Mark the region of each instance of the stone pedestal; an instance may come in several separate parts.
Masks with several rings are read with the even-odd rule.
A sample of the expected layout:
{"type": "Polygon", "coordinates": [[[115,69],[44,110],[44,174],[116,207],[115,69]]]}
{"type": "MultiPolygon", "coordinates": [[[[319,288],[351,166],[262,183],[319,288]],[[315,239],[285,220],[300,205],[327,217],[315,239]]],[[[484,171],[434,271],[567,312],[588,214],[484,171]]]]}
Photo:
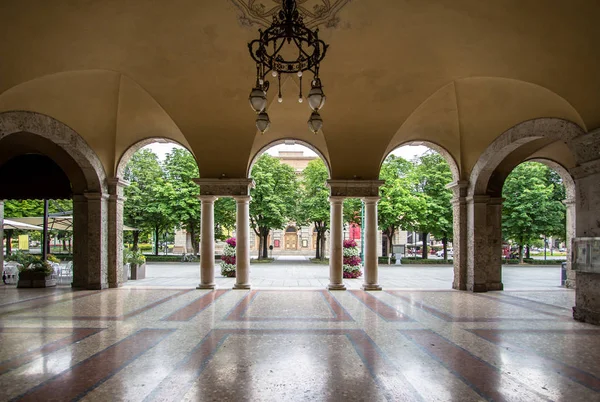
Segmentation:
{"type": "Polygon", "coordinates": [[[596,273],[578,272],[576,278],[576,305],[573,309],[573,317],[574,319],[596,325],[600,325],[600,274],[596,273]]]}
{"type": "Polygon", "coordinates": [[[487,205],[489,201],[490,197],[485,195],[475,195],[467,198],[468,226],[468,256],[466,290],[476,292],[487,292],[486,279],[486,267],[488,263],[489,252],[488,247],[487,205]]]}
{"type": "Polygon", "coordinates": [[[214,280],[215,274],[215,260],[214,251],[215,247],[214,234],[214,203],[218,198],[214,196],[202,195],[198,197],[201,201],[201,232],[200,251],[201,255],[200,262],[200,276],[201,280],[198,289],[215,289],[216,285],[214,280]]]}
{"type": "Polygon", "coordinates": [[[233,197],[236,201],[236,282],[234,285],[234,289],[250,289],[251,285],[249,280],[250,260],[249,223],[249,204],[251,197],[249,196],[235,196],[233,197]]]}
{"type": "Polygon", "coordinates": [[[378,253],[377,246],[378,230],[377,207],[377,203],[380,197],[364,197],[363,199],[365,207],[365,220],[364,224],[365,228],[364,238],[365,242],[364,255],[365,260],[364,265],[365,272],[364,275],[364,282],[362,286],[363,290],[382,290],[382,287],[378,283],[378,253]]]}
{"type": "Polygon", "coordinates": [[[502,206],[503,198],[497,197],[489,200],[487,207],[487,215],[488,237],[487,245],[488,261],[486,268],[486,287],[488,291],[503,290],[502,275],[502,206]]]}
{"type": "Polygon", "coordinates": [[[343,203],[344,197],[334,196],[329,198],[330,202],[330,280],[328,287],[329,290],[345,290],[346,288],[343,282],[343,203]]]}

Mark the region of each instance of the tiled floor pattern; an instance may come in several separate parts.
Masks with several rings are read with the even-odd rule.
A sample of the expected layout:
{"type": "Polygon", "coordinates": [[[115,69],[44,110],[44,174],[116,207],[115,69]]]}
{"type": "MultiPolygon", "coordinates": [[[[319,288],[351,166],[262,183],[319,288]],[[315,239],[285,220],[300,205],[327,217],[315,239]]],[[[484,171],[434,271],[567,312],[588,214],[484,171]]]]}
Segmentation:
{"type": "Polygon", "coordinates": [[[64,289],[22,290],[3,288],[0,297],[0,400],[61,401],[73,400],[102,401],[117,400],[140,401],[200,400],[205,401],[303,401],[402,400],[505,401],[600,401],[600,328],[571,320],[570,308],[574,302],[573,290],[495,292],[483,294],[441,290],[385,290],[381,292],[261,289],[246,291],[231,290],[131,289],[73,292],[64,289]]]}

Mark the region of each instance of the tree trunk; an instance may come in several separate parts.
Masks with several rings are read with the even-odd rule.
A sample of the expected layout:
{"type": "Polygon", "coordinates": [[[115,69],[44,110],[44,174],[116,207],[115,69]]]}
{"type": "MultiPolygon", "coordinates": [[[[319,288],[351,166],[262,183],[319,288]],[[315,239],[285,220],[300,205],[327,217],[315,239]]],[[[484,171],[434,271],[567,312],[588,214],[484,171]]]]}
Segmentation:
{"type": "Polygon", "coordinates": [[[12,246],[11,241],[12,243],[12,237],[13,231],[12,229],[8,229],[4,231],[6,242],[6,255],[10,256],[12,252],[12,246]]]}
{"type": "Polygon", "coordinates": [[[262,247],[263,239],[261,234],[258,234],[259,239],[258,252],[257,258],[260,259],[261,257],[262,251],[262,247]]]}
{"type": "Polygon", "coordinates": [[[523,244],[521,243],[519,243],[519,263],[522,264],[523,264],[523,244]]]}
{"type": "Polygon", "coordinates": [[[155,255],[158,256],[159,250],[159,228],[157,227],[155,227],[155,255]]]}
{"type": "Polygon", "coordinates": [[[315,258],[317,259],[321,259],[321,252],[320,254],[321,248],[321,241],[320,243],[321,237],[320,231],[317,227],[317,232],[316,247],[316,251],[315,258]]]}
{"type": "Polygon", "coordinates": [[[262,245],[263,254],[262,258],[268,259],[268,246],[267,241],[268,239],[269,229],[267,229],[262,231],[262,238],[263,236],[262,245]]]}
{"type": "Polygon", "coordinates": [[[529,259],[530,257],[530,247],[528,244],[526,247],[526,258],[529,259]]]}
{"type": "Polygon", "coordinates": [[[139,236],[140,232],[136,230],[134,231],[133,232],[133,239],[132,250],[134,251],[138,251],[139,240],[139,236]]]}
{"type": "Polygon", "coordinates": [[[447,247],[448,239],[447,237],[443,237],[442,241],[443,245],[443,250],[444,262],[447,262],[448,260],[448,256],[447,247]]]}
{"type": "Polygon", "coordinates": [[[428,251],[427,242],[427,237],[428,233],[427,232],[423,232],[422,235],[422,259],[428,259],[428,254],[427,249],[428,251]]]}
{"type": "Polygon", "coordinates": [[[64,236],[62,239],[62,251],[65,252],[67,251],[67,246],[66,239],[64,236]]]}

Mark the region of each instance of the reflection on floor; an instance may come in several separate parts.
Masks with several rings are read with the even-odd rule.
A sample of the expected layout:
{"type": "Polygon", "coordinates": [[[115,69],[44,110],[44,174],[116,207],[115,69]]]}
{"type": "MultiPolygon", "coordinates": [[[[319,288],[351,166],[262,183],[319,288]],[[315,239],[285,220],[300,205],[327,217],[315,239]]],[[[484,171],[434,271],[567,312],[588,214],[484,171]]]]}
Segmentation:
{"type": "Polygon", "coordinates": [[[122,400],[135,401],[198,400],[209,401],[270,400],[274,401],[317,400],[427,400],[521,400],[526,401],[549,400],[589,401],[600,400],[600,328],[571,320],[570,308],[574,303],[574,291],[560,289],[544,291],[510,291],[480,294],[452,291],[387,290],[383,292],[261,289],[251,291],[178,289],[119,289],[72,292],[68,289],[22,290],[4,287],[0,293],[0,400],[122,400]]]}

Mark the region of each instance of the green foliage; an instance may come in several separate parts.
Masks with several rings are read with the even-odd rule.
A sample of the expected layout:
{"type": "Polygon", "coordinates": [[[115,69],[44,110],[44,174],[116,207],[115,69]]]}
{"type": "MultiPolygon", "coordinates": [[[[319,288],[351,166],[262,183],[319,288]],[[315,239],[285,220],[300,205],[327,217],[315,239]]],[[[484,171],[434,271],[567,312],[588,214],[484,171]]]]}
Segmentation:
{"type": "Polygon", "coordinates": [[[360,226],[362,225],[361,217],[362,203],[361,198],[346,198],[343,202],[343,215],[344,223],[350,224],[354,223],[360,226]]]}
{"type": "Polygon", "coordinates": [[[261,237],[262,248],[259,255],[263,258],[268,258],[265,241],[271,229],[283,229],[288,222],[297,218],[297,205],[299,197],[299,186],[294,169],[290,166],[283,164],[277,159],[267,154],[263,154],[257,161],[252,169],[251,176],[257,185],[251,190],[250,215],[251,226],[257,235],[261,237]]]}
{"type": "Polygon", "coordinates": [[[38,272],[43,273],[47,276],[53,274],[53,269],[49,262],[42,259],[38,257],[33,257],[30,262],[26,265],[24,265],[19,268],[19,272],[38,272]]]}
{"type": "Polygon", "coordinates": [[[51,254],[47,254],[47,260],[50,262],[56,263],[60,263],[60,261],[55,255],[51,254]]]}
{"type": "Polygon", "coordinates": [[[330,217],[329,191],[326,186],[326,182],[328,178],[328,170],[324,163],[321,159],[316,159],[311,161],[303,171],[303,178],[301,184],[301,196],[298,204],[297,225],[304,225],[314,223],[317,233],[317,243],[316,258],[323,258],[322,247],[325,242],[325,233],[328,228],[330,217]]]}
{"type": "Polygon", "coordinates": [[[215,236],[216,239],[223,240],[231,236],[228,234],[235,228],[236,218],[236,203],[234,199],[229,197],[225,198],[221,198],[215,201],[214,208],[215,236]]]}
{"type": "Polygon", "coordinates": [[[411,265],[442,265],[451,263],[452,262],[442,260],[440,259],[432,259],[412,258],[402,258],[401,261],[402,264],[411,265]]]}
{"type": "Polygon", "coordinates": [[[146,257],[139,250],[135,251],[130,250],[126,249],[129,251],[125,254],[124,252],[124,261],[125,263],[129,263],[133,265],[143,265],[146,261],[146,257]]]}
{"type": "Polygon", "coordinates": [[[17,263],[23,266],[27,266],[37,258],[29,253],[25,253],[21,251],[16,251],[6,257],[6,261],[12,261],[17,263]]]}
{"type": "Polygon", "coordinates": [[[162,193],[165,204],[165,209],[174,225],[182,227],[191,234],[194,247],[197,251],[199,242],[200,230],[200,220],[201,216],[199,194],[200,196],[200,187],[194,183],[193,179],[198,178],[199,174],[197,164],[192,154],[187,150],[180,148],[174,148],[171,152],[167,154],[163,167],[165,180],[165,187],[162,193]]]}
{"type": "Polygon", "coordinates": [[[504,200],[503,205],[502,224],[503,234],[506,239],[515,241],[521,247],[536,242],[543,235],[565,238],[565,207],[562,201],[565,197],[564,188],[558,175],[552,173],[551,169],[544,165],[536,162],[525,162],[516,167],[507,178],[504,184],[503,191],[504,200]]]}

